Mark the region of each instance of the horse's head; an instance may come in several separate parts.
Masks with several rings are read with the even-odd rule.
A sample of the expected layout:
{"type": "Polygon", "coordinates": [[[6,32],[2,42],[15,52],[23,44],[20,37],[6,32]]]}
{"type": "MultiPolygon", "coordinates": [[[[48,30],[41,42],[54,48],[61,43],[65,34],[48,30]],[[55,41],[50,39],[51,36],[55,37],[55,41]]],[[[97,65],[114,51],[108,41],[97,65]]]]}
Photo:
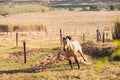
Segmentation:
{"type": "Polygon", "coordinates": [[[66,50],[69,46],[69,42],[72,38],[69,36],[65,36],[67,37],[63,37],[63,50],[66,51],[66,50]]]}

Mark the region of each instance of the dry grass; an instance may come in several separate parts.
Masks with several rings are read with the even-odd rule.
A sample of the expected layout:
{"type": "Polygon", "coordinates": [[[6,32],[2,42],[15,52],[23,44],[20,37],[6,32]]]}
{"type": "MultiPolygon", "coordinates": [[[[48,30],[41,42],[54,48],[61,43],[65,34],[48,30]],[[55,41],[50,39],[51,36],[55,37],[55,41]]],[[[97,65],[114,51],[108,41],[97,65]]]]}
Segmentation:
{"type": "Polygon", "coordinates": [[[13,14],[11,14],[7,17],[2,17],[2,16],[0,17],[1,21],[1,24],[7,24],[5,23],[10,24],[8,23],[13,24],[41,24],[46,25],[48,30],[48,34],[59,34],[59,30],[60,28],[64,30],[64,34],[66,35],[71,34],[75,34],[75,30],[76,30],[76,34],[79,35],[84,33],[91,35],[95,35],[96,33],[96,28],[111,27],[114,25],[114,21],[120,16],[119,11],[79,11],[81,12],[73,11],[57,10],[55,11],[50,11],[43,13],[38,12],[30,13],[13,14]]]}
{"type": "MultiPolygon", "coordinates": [[[[69,64],[65,62],[58,64],[57,63],[58,67],[50,69],[48,69],[42,72],[34,73],[25,73],[22,69],[28,68],[31,64],[36,64],[39,60],[41,56],[40,54],[31,55],[28,60],[29,62],[27,65],[23,64],[23,61],[20,60],[19,59],[17,63],[16,60],[8,58],[8,53],[10,52],[14,52],[22,50],[22,43],[25,39],[26,40],[28,49],[35,48],[49,48],[50,50],[54,48],[60,47],[59,31],[60,28],[64,29],[64,35],[70,34],[71,33],[74,38],[79,40],[79,42],[81,38],[80,35],[84,33],[89,34],[87,35],[92,35],[91,40],[94,38],[96,28],[106,27],[110,27],[114,25],[114,20],[118,17],[120,16],[119,11],[91,11],[87,12],[81,11],[83,12],[68,11],[60,10],[62,11],[57,10],[59,11],[53,11],[42,13],[38,12],[32,13],[10,14],[9,16],[5,17],[0,16],[0,23],[3,24],[30,24],[45,24],[47,27],[48,31],[48,35],[47,36],[45,32],[20,32],[19,35],[19,46],[21,47],[13,49],[15,46],[15,33],[8,33],[8,36],[7,33],[1,33],[0,38],[0,57],[1,65],[0,70],[3,70],[7,71],[4,73],[0,73],[0,79],[7,80],[52,80],[50,79],[57,80],[89,80],[87,79],[96,80],[119,80],[120,74],[120,63],[118,62],[111,62],[106,63],[102,69],[98,72],[96,72],[96,65],[97,61],[94,59],[90,58],[92,65],[88,66],[80,65],[82,66],[81,70],[76,69],[78,67],[76,66],[75,66],[75,70],[69,70],[69,66],[66,64],[69,64]],[[77,30],[77,36],[73,34],[76,28],[77,30]],[[13,73],[8,72],[12,69],[13,73]]],[[[52,52],[47,51],[42,53],[44,53],[44,55],[51,53],[52,52]]]]}
{"type": "MultiPolygon", "coordinates": [[[[53,36],[55,36],[59,34],[59,29],[61,28],[63,31],[63,35],[74,35],[75,38],[79,40],[79,38],[82,43],[82,35],[85,34],[86,34],[87,38],[85,39],[90,40],[91,40],[95,41],[96,35],[96,29],[98,28],[109,27],[109,28],[113,26],[114,24],[114,20],[115,20],[120,16],[119,11],[79,11],[81,12],[73,11],[58,10],[54,11],[50,11],[43,13],[40,12],[28,13],[14,14],[10,14],[8,17],[4,17],[0,16],[1,22],[1,24],[11,24],[15,25],[30,24],[41,24],[46,25],[47,29],[47,31],[48,35],[52,35],[53,38],[54,39],[56,40],[53,36]],[[76,34],[77,36],[77,38],[75,36],[76,34]]],[[[111,32],[109,32],[110,38],[112,37],[111,32]]],[[[40,35],[43,33],[38,34],[40,35]]],[[[45,32],[44,34],[46,34],[45,32]]],[[[56,39],[58,40],[60,39],[56,39]]]]}
{"type": "Polygon", "coordinates": [[[90,12],[84,11],[77,12],[73,11],[67,11],[62,10],[58,11],[54,11],[42,13],[38,12],[30,13],[12,14],[9,15],[11,16],[5,17],[0,17],[1,19],[1,23],[12,23],[16,24],[31,23],[43,23],[48,25],[48,27],[55,27],[59,28],[64,27],[94,27],[92,26],[97,27],[102,27],[107,26],[105,27],[111,26],[112,22],[118,17],[120,16],[119,11],[88,11],[90,12]]]}
{"type": "MultiPolygon", "coordinates": [[[[72,64],[74,65],[74,69],[72,70],[70,70],[70,67],[66,61],[58,63],[54,63],[55,67],[46,69],[41,72],[34,73],[36,72],[32,71],[34,72],[29,72],[28,68],[33,66],[37,64],[38,66],[41,64],[38,62],[42,61],[43,58],[51,53],[53,53],[53,50],[45,49],[38,49],[41,51],[39,51],[35,49],[29,52],[27,56],[27,64],[24,64],[23,62],[23,58],[21,52],[18,52],[17,49],[21,50],[23,48],[13,48],[9,49],[5,54],[5,55],[0,54],[0,64],[1,62],[0,69],[0,79],[3,80],[36,80],[52,80],[50,79],[57,80],[86,80],[90,79],[95,80],[119,80],[120,74],[120,62],[108,62],[102,65],[102,68],[98,71],[96,71],[97,61],[97,60],[90,57],[88,57],[88,60],[90,60],[92,64],[90,65],[85,65],[81,64],[81,69],[78,70],[76,64],[72,64]],[[9,54],[12,57],[2,57],[9,54]],[[9,53],[10,50],[11,51],[14,53],[9,53]],[[19,56],[15,56],[17,55],[17,51],[19,56]]],[[[47,59],[43,60],[45,61],[47,59]]],[[[46,62],[42,62],[44,63],[46,62]]],[[[38,68],[39,71],[39,67],[38,68]]]]}

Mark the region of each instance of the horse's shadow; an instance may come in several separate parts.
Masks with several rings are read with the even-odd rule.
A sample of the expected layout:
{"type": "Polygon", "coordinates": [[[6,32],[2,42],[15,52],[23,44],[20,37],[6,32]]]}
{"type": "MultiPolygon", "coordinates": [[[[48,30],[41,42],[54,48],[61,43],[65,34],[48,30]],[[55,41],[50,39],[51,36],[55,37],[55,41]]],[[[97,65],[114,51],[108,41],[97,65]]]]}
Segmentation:
{"type": "MultiPolygon", "coordinates": [[[[43,72],[47,70],[54,71],[59,71],[72,70],[69,68],[59,68],[61,67],[57,65],[57,66],[46,68],[40,69],[39,67],[35,68],[32,68],[20,69],[6,70],[0,70],[0,75],[3,74],[9,74],[22,73],[34,73],[43,72]]],[[[67,64],[63,64],[65,65],[61,65],[63,66],[67,66],[67,64]]]]}
{"type": "Polygon", "coordinates": [[[25,69],[23,69],[17,70],[18,69],[10,70],[0,70],[0,75],[3,74],[8,74],[21,73],[35,73],[39,72],[35,69],[29,68],[25,69]]]}

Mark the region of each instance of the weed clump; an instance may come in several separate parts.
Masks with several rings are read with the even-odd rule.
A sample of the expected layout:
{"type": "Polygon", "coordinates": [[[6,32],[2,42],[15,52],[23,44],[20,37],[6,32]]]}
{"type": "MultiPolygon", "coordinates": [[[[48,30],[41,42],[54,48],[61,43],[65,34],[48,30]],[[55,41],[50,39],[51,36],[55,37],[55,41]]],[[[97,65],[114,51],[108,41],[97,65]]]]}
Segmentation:
{"type": "Polygon", "coordinates": [[[113,39],[120,39],[120,20],[118,20],[114,23],[115,25],[113,28],[113,32],[112,30],[113,34],[113,39]]]}

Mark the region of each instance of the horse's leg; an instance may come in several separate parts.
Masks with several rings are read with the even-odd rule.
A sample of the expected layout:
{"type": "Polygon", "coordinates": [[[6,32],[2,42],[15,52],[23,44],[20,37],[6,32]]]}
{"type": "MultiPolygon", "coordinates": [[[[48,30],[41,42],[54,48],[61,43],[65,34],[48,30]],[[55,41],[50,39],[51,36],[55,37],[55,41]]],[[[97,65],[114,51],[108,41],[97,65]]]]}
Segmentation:
{"type": "Polygon", "coordinates": [[[73,69],[72,62],[69,58],[69,62],[71,69],[73,69]]]}
{"type": "Polygon", "coordinates": [[[79,70],[80,68],[80,66],[78,61],[77,56],[74,56],[75,62],[77,63],[78,67],[79,70]]]}
{"type": "Polygon", "coordinates": [[[72,62],[69,56],[66,57],[69,62],[69,64],[71,68],[72,69],[73,69],[72,62]]]}
{"type": "Polygon", "coordinates": [[[81,45],[79,45],[79,47],[78,51],[82,57],[84,61],[88,61],[84,58],[81,45]]]}

